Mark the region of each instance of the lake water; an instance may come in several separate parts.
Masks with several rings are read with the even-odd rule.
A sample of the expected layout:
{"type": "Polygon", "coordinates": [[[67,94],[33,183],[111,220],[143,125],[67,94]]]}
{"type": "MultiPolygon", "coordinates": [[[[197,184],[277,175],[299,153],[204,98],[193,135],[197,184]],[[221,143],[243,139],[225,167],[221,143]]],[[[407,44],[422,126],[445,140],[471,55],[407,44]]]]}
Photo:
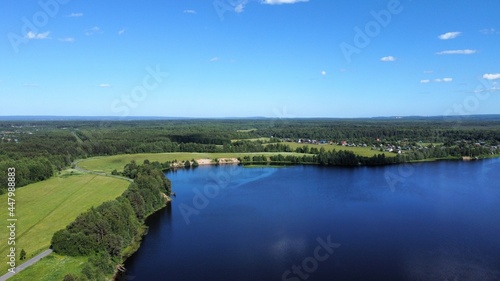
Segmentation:
{"type": "Polygon", "coordinates": [[[394,166],[347,168],[308,166],[297,166],[281,168],[244,168],[240,166],[200,167],[193,170],[180,170],[168,174],[177,195],[170,206],[150,217],[147,222],[150,228],[138,252],[125,262],[128,270],[125,280],[223,281],[264,280],[438,280],[444,281],[481,280],[500,280],[500,159],[469,162],[453,161],[394,166]]]}

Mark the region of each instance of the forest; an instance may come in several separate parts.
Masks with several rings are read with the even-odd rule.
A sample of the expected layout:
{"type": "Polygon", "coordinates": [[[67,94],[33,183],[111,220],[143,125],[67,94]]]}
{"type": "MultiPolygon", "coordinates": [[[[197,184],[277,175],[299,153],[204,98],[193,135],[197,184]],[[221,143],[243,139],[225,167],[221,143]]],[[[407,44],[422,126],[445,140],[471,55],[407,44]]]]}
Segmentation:
{"type": "Polygon", "coordinates": [[[99,206],[91,209],[80,215],[70,225],[54,234],[51,243],[53,249],[57,254],[72,256],[89,256],[89,261],[82,269],[81,276],[66,276],[64,280],[106,280],[106,276],[113,274],[115,270],[115,265],[121,263],[129,247],[135,247],[143,234],[143,226],[145,218],[157,210],[165,206],[166,202],[166,196],[170,196],[171,188],[171,183],[164,175],[158,163],[150,163],[146,160],[143,165],[138,165],[134,162],[127,165],[131,178],[135,180],[122,195],[115,200],[105,202],[99,206]]]}
{"type": "MultiPolygon", "coordinates": [[[[490,156],[499,154],[500,136],[500,115],[482,115],[478,116],[461,116],[454,118],[432,117],[378,118],[354,119],[267,119],[263,118],[243,119],[190,119],[126,120],[18,120],[12,119],[0,121],[0,170],[7,171],[8,167],[16,167],[16,185],[19,187],[49,178],[59,171],[71,166],[74,160],[96,156],[141,153],[186,152],[291,152],[308,153],[302,157],[278,156],[266,160],[273,162],[320,164],[325,165],[377,165],[402,163],[415,160],[490,156]],[[283,141],[295,141],[299,139],[323,140],[332,143],[338,143],[342,141],[373,146],[404,144],[411,149],[400,155],[396,155],[382,151],[373,157],[363,157],[344,150],[340,147],[334,151],[322,151],[316,148],[301,147],[293,149],[283,141]],[[426,142],[425,146],[417,145],[426,142]]],[[[6,189],[6,173],[0,173],[0,193],[6,189]]],[[[262,162],[262,159],[241,159],[247,162],[262,162]]]]}

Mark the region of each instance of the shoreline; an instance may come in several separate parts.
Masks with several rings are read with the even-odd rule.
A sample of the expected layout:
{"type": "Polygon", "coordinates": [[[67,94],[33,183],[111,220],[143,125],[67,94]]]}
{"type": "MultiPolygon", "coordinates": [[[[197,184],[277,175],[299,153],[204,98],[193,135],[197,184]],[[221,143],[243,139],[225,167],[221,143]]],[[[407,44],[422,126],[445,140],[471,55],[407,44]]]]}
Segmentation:
{"type": "MultiPolygon", "coordinates": [[[[194,159],[194,160],[198,165],[199,166],[214,165],[235,164],[241,164],[241,161],[234,157],[229,157],[231,158],[220,158],[212,159],[208,158],[194,159]]],[[[184,163],[188,161],[182,161],[182,162],[173,163],[171,164],[171,168],[185,168],[184,163]]],[[[189,161],[190,162],[190,166],[193,167],[194,162],[193,161],[189,161]]]]}
{"type": "Polygon", "coordinates": [[[165,205],[149,214],[144,220],[144,223],[139,226],[139,231],[137,237],[131,245],[129,245],[130,250],[126,252],[127,253],[121,257],[122,262],[115,266],[115,271],[112,276],[111,281],[119,281],[120,275],[125,274],[123,277],[126,277],[127,267],[126,269],[125,264],[126,260],[133,256],[139,249],[142,243],[143,238],[148,234],[148,230],[149,228],[146,223],[147,219],[153,215],[166,208],[171,204],[172,198],[163,193],[166,200],[165,205]]]}
{"type": "MultiPolygon", "coordinates": [[[[232,164],[236,164],[246,166],[260,166],[264,167],[279,166],[310,165],[326,166],[337,167],[375,167],[395,165],[400,165],[416,163],[423,163],[443,161],[462,161],[466,162],[490,159],[496,158],[500,158],[500,154],[495,155],[481,156],[472,157],[466,156],[455,157],[453,158],[428,158],[420,160],[414,160],[406,162],[396,163],[390,163],[374,165],[361,165],[363,164],[355,165],[321,165],[320,163],[300,162],[282,162],[272,161],[268,160],[267,162],[243,162],[235,158],[225,158],[221,161],[219,158],[217,163],[214,159],[205,158],[201,159],[195,159],[199,166],[215,165],[232,164]]],[[[177,165],[171,167],[173,168],[185,168],[184,165],[177,163],[177,165]]]]}
{"type": "MultiPolygon", "coordinates": [[[[464,156],[453,158],[431,158],[419,160],[413,160],[408,162],[379,164],[375,165],[366,165],[361,164],[355,165],[323,165],[319,163],[301,162],[278,162],[274,161],[260,162],[242,162],[235,158],[226,158],[229,159],[234,159],[234,161],[222,162],[216,162],[212,159],[195,159],[199,166],[222,165],[242,165],[243,167],[252,168],[260,167],[265,168],[278,168],[290,166],[305,165],[309,165],[327,167],[349,167],[353,168],[360,167],[377,167],[397,165],[428,163],[444,161],[456,161],[471,162],[496,158],[500,158],[500,155],[492,155],[488,157],[484,156],[480,157],[470,157],[464,156]]],[[[187,168],[181,163],[178,163],[163,171],[166,172],[171,169],[173,170],[178,169],[183,169],[187,168]]],[[[192,167],[187,167],[192,169],[198,166],[190,166],[192,167]]]]}

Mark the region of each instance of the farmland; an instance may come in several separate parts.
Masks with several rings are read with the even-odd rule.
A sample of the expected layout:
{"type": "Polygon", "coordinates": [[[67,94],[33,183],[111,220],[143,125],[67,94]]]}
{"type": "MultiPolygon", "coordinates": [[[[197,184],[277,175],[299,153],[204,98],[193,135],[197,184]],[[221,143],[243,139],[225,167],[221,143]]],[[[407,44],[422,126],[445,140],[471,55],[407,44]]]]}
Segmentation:
{"type": "MultiPolygon", "coordinates": [[[[128,181],[107,177],[89,174],[74,174],[68,173],[40,182],[17,189],[15,194],[16,202],[15,216],[18,220],[16,224],[16,247],[18,256],[21,249],[25,250],[27,259],[49,248],[52,236],[55,232],[65,227],[80,214],[93,206],[97,206],[106,201],[114,199],[124,192],[128,185],[128,181]]],[[[9,248],[6,243],[0,247],[0,254],[5,257],[9,248]]],[[[8,212],[1,212],[0,217],[3,221],[7,220],[8,212]]],[[[7,264],[3,262],[0,266],[0,271],[7,272],[7,264]]],[[[0,239],[7,241],[8,232],[2,232],[0,239]]],[[[7,194],[2,194],[0,198],[0,202],[7,202],[7,194]]]]}
{"type": "MultiPolygon", "coordinates": [[[[381,152],[377,150],[372,150],[371,147],[363,147],[359,146],[355,147],[344,146],[335,144],[307,144],[292,142],[283,142],[282,144],[288,145],[293,151],[297,148],[307,146],[310,148],[317,148],[319,151],[322,147],[323,148],[327,151],[337,150],[338,151],[340,150],[351,151],[356,154],[360,156],[372,157],[373,156],[377,154],[380,154],[381,152]]],[[[389,154],[387,156],[395,155],[396,154],[387,153],[385,154],[389,154]]]]}

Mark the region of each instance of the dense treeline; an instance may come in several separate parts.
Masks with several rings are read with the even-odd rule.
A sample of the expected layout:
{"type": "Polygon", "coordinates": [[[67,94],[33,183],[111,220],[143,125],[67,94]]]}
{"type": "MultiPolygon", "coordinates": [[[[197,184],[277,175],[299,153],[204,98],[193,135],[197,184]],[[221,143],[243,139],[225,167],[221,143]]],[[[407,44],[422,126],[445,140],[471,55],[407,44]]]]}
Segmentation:
{"type": "Polygon", "coordinates": [[[138,239],[139,231],[146,217],[164,206],[171,189],[170,182],[164,175],[162,171],[158,169],[156,164],[151,164],[146,160],[144,164],[139,166],[131,162],[137,172],[134,177],[134,181],[124,193],[115,200],[107,202],[80,215],[70,224],[66,228],[55,233],[51,242],[53,250],[59,254],[73,256],[90,256],[89,261],[82,270],[82,280],[104,280],[106,275],[112,274],[115,269],[115,265],[121,262],[123,251],[138,239]]]}
{"type": "MultiPolygon", "coordinates": [[[[22,186],[50,178],[54,172],[51,162],[47,158],[43,157],[38,157],[36,158],[27,158],[16,160],[12,160],[0,161],[0,171],[6,171],[10,168],[14,166],[16,175],[15,177],[16,181],[16,186],[22,186]]],[[[7,184],[7,173],[2,172],[0,175],[0,182],[7,184]]],[[[0,194],[2,193],[2,189],[0,189],[0,194]]]]}
{"type": "MultiPolygon", "coordinates": [[[[6,189],[6,167],[15,167],[19,172],[16,178],[18,187],[48,178],[58,171],[70,165],[74,160],[94,156],[141,153],[180,152],[284,152],[294,151],[289,147],[278,142],[283,139],[308,139],[325,140],[337,142],[345,140],[350,142],[371,145],[377,144],[377,139],[387,143],[401,141],[410,142],[441,143],[446,146],[445,151],[448,156],[475,156],[489,153],[473,146],[477,141],[492,146],[498,146],[500,142],[500,116],[474,116],[450,118],[419,118],[327,119],[279,119],[189,120],[95,121],[0,121],[0,193],[6,189]],[[247,141],[264,137],[268,140],[247,141]]],[[[421,159],[420,153],[410,154],[410,158],[421,159]]],[[[316,155],[320,152],[312,149],[308,152],[316,155]]]]}
{"type": "Polygon", "coordinates": [[[23,129],[17,128],[11,132],[12,128],[7,128],[0,126],[0,194],[5,192],[7,180],[5,180],[7,168],[12,167],[16,169],[16,186],[21,187],[36,182],[50,178],[57,171],[69,166],[74,159],[84,157],[85,153],[77,144],[74,137],[67,131],[61,131],[55,128],[36,131],[32,126],[28,129],[23,129]]]}
{"type": "Polygon", "coordinates": [[[387,157],[384,153],[380,153],[371,157],[361,156],[357,155],[351,151],[343,150],[338,150],[327,151],[322,147],[319,151],[315,148],[310,149],[306,146],[296,149],[297,152],[306,153],[315,153],[312,155],[304,155],[300,156],[290,155],[283,155],[279,154],[268,157],[264,155],[245,156],[239,160],[244,164],[315,164],[331,166],[356,166],[363,165],[372,166],[404,163],[428,159],[456,159],[464,156],[475,157],[482,155],[487,155],[491,153],[489,149],[481,147],[462,147],[458,146],[454,147],[438,146],[434,146],[430,145],[429,147],[423,147],[422,149],[411,151],[396,155],[392,153],[387,157]]]}

